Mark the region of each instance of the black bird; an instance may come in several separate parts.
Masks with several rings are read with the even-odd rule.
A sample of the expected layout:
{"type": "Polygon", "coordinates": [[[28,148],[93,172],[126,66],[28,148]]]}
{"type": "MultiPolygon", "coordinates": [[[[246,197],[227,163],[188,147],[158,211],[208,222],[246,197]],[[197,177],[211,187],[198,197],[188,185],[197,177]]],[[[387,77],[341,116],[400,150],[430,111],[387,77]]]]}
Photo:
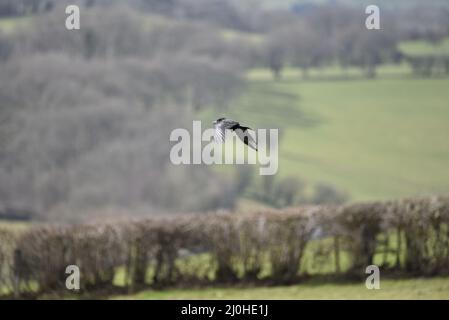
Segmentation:
{"type": "Polygon", "coordinates": [[[224,118],[220,118],[213,122],[215,132],[214,137],[216,142],[223,143],[225,138],[225,130],[229,130],[234,131],[243,143],[247,145],[253,149],[257,151],[258,149],[256,142],[250,134],[248,130],[252,130],[251,128],[242,126],[236,121],[224,118]]]}

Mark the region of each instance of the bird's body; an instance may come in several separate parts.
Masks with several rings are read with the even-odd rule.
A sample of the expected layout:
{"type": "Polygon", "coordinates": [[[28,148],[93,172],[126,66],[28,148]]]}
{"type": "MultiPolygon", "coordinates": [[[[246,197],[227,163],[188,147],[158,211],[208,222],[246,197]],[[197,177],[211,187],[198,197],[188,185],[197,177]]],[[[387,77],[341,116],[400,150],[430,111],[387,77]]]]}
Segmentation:
{"type": "Polygon", "coordinates": [[[215,141],[219,143],[223,143],[225,139],[225,134],[226,130],[230,130],[235,132],[242,142],[247,145],[253,149],[257,151],[258,149],[257,144],[254,138],[250,135],[249,130],[253,130],[250,127],[241,126],[239,122],[229,119],[224,118],[220,118],[213,122],[215,131],[215,136],[214,134],[215,141]]]}

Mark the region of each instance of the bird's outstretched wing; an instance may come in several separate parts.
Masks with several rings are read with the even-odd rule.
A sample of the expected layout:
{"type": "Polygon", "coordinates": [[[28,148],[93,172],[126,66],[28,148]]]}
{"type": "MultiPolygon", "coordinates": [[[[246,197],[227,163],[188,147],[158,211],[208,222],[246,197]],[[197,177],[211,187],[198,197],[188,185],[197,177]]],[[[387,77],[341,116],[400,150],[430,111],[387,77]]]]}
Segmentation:
{"type": "Polygon", "coordinates": [[[240,125],[239,124],[239,123],[235,121],[227,119],[225,119],[219,122],[215,123],[214,124],[214,130],[215,128],[214,138],[217,143],[223,143],[225,139],[225,130],[227,129],[231,129],[232,131],[233,127],[240,125]]]}
{"type": "Polygon", "coordinates": [[[241,127],[234,130],[237,135],[243,143],[247,145],[253,149],[257,151],[258,149],[254,134],[253,135],[252,129],[244,127],[241,127]]]}

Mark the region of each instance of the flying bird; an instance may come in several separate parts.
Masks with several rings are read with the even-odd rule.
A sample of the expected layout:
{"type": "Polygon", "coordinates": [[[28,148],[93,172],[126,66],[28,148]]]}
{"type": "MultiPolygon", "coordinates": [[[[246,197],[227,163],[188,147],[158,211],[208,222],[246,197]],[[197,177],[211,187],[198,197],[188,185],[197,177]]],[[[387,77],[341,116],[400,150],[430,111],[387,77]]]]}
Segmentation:
{"type": "Polygon", "coordinates": [[[230,130],[236,133],[240,140],[245,144],[257,151],[258,149],[256,142],[250,134],[249,131],[250,130],[254,131],[249,127],[241,126],[239,122],[229,119],[224,118],[220,118],[213,122],[215,131],[214,138],[217,143],[223,143],[225,139],[225,134],[226,130],[230,130]]]}

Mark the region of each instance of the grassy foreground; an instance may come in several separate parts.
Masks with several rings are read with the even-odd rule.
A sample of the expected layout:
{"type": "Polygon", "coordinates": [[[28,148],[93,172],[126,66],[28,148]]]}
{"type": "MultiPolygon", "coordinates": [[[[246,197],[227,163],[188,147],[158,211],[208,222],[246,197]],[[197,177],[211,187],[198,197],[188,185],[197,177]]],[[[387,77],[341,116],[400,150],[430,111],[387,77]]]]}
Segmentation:
{"type": "Polygon", "coordinates": [[[114,299],[449,299],[449,278],[437,278],[425,279],[417,278],[419,279],[395,280],[381,280],[381,288],[378,290],[368,290],[363,283],[339,284],[327,284],[310,282],[302,284],[289,286],[246,288],[218,288],[196,289],[181,289],[161,291],[150,290],[141,292],[135,295],[114,297],[114,299]]]}

